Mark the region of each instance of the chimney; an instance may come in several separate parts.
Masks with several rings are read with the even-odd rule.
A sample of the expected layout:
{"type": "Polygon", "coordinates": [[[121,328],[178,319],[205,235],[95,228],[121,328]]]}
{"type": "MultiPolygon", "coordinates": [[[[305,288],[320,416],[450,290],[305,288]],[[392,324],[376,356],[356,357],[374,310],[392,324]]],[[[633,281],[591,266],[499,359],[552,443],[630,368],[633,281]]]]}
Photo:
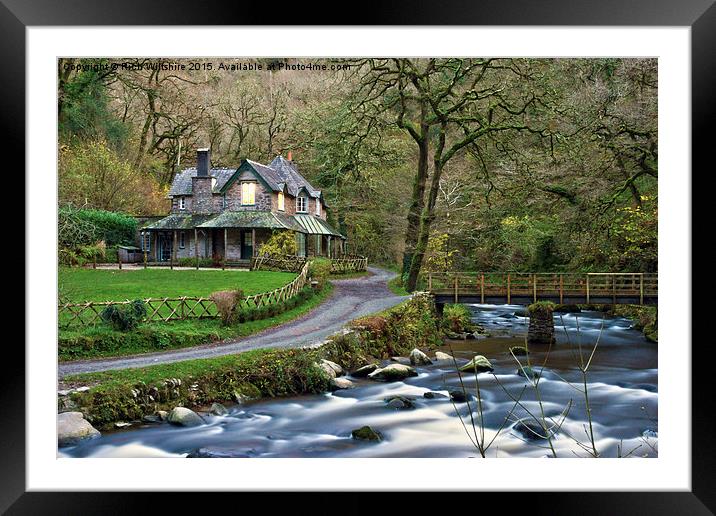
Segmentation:
{"type": "Polygon", "coordinates": [[[205,177],[209,176],[210,162],[210,148],[203,148],[201,149],[197,149],[197,176],[201,177],[205,177]]]}
{"type": "Polygon", "coordinates": [[[289,150],[287,155],[287,159],[288,161],[292,161],[292,151],[289,150]]]}

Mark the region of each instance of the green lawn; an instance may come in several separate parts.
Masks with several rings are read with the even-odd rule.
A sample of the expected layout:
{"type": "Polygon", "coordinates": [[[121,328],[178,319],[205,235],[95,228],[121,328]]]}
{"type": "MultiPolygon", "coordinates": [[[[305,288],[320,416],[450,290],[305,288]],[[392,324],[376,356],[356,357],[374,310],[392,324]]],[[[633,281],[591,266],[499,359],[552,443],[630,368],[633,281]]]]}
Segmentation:
{"type": "Polygon", "coordinates": [[[88,301],[115,301],[141,298],[156,297],[207,296],[216,291],[230,289],[241,289],[247,295],[273,290],[289,282],[296,276],[292,273],[261,271],[211,270],[179,270],[157,269],[121,270],[100,270],[60,267],[58,281],[61,295],[71,301],[77,302],[88,301]]]}
{"type": "Polygon", "coordinates": [[[330,296],[333,287],[329,282],[322,290],[294,308],[269,318],[222,327],[218,319],[192,319],[163,322],[143,323],[135,330],[128,332],[115,331],[104,324],[73,329],[63,329],[59,331],[58,357],[60,361],[94,358],[100,358],[129,355],[195,346],[232,338],[244,337],[274,326],[284,323],[308,313],[330,296]]]}

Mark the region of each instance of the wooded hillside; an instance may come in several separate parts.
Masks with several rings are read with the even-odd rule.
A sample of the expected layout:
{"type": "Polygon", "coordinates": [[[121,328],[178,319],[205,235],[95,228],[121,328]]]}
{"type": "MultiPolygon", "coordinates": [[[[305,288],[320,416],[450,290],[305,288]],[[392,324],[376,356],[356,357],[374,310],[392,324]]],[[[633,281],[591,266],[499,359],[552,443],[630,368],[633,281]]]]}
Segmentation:
{"type": "Polygon", "coordinates": [[[657,267],[657,61],[653,59],[370,59],[320,62],[351,66],[343,70],[267,70],[271,65],[300,62],[293,59],[222,59],[176,60],[134,59],[59,59],[58,92],[60,203],[142,215],[166,213],[168,205],[165,195],[176,171],[194,165],[196,148],[210,146],[213,166],[236,167],[244,157],[264,163],[290,150],[301,172],[326,195],[332,223],[348,236],[349,251],[366,255],[373,261],[403,265],[405,282],[412,287],[420,269],[450,269],[535,271],[582,270],[654,272],[657,267]],[[218,65],[261,64],[261,71],[230,71],[218,65]],[[182,62],[184,71],[169,65],[182,62]]]}

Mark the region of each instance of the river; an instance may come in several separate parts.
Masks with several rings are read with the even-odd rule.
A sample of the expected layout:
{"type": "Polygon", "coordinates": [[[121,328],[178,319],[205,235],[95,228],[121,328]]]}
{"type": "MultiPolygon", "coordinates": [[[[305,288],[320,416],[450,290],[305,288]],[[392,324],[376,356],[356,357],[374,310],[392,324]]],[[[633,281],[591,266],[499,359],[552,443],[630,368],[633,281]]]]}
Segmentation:
{"type": "MultiPolygon", "coordinates": [[[[485,355],[494,367],[494,374],[482,373],[479,378],[486,443],[503,427],[486,452],[487,457],[588,457],[592,448],[579,369],[579,345],[586,362],[597,339],[600,340],[588,371],[587,388],[591,408],[594,445],[600,457],[656,457],[658,453],[657,409],[658,405],[657,344],[650,343],[623,318],[603,318],[603,313],[593,312],[555,316],[557,343],[550,349],[530,349],[533,369],[542,373],[539,384],[540,408],[535,390],[517,371],[519,366],[507,351],[511,346],[524,345],[528,319],[516,315],[522,307],[511,305],[470,305],[474,321],[484,326],[493,336],[474,340],[447,341],[440,350],[454,355],[460,366],[477,353],[485,355]],[[534,423],[528,412],[539,416],[542,409],[554,434],[550,443],[525,430],[520,433],[518,420],[534,423]],[[520,406],[515,407],[514,398],[519,398],[520,406]]],[[[356,378],[356,388],[323,394],[261,401],[228,407],[228,416],[205,416],[207,425],[185,428],[162,424],[136,425],[58,452],[59,457],[183,457],[200,448],[206,456],[227,457],[480,457],[479,451],[471,443],[465,428],[475,438],[467,403],[453,403],[446,395],[461,383],[451,360],[417,368],[419,375],[401,382],[383,383],[356,378]],[[380,443],[352,440],[350,431],[368,424],[384,436],[380,443]],[[387,406],[385,398],[399,394],[409,399],[415,408],[399,410],[387,406]],[[435,398],[423,397],[426,392],[438,392],[435,398]]],[[[475,393],[475,377],[471,372],[462,377],[468,392],[475,393]]],[[[477,418],[477,404],[472,400],[473,418],[477,418]]]]}

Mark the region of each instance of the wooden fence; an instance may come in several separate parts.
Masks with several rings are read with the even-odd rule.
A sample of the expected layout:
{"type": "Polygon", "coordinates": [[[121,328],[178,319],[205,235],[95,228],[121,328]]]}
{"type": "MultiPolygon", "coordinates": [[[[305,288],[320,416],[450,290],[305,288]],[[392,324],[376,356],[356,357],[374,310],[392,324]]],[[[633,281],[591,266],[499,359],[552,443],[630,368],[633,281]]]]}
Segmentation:
{"type": "Polygon", "coordinates": [[[368,259],[365,257],[357,255],[344,255],[339,258],[331,258],[331,274],[340,274],[365,271],[367,270],[368,259]]]}
{"type": "Polygon", "coordinates": [[[658,275],[654,273],[492,273],[470,272],[429,272],[421,275],[419,288],[426,289],[434,294],[453,297],[456,303],[462,298],[470,298],[484,303],[485,299],[504,298],[508,304],[515,299],[534,301],[547,299],[562,303],[570,300],[579,299],[588,302],[606,303],[635,302],[639,304],[653,303],[658,296],[658,275]]]}
{"type": "MultiPolygon", "coordinates": [[[[147,298],[143,300],[147,309],[147,315],[143,321],[147,322],[163,322],[193,318],[214,318],[218,316],[215,303],[208,297],[194,297],[185,296],[174,298],[147,298]]],[[[63,303],[58,306],[58,319],[60,328],[66,328],[74,326],[84,326],[101,323],[101,311],[111,305],[125,305],[132,302],[131,300],[120,301],[69,303],[63,303]]],[[[297,277],[285,285],[270,291],[248,296],[240,301],[239,308],[255,308],[283,302],[295,296],[304,288],[308,281],[308,264],[304,263],[297,277]]]]}
{"type": "Polygon", "coordinates": [[[307,258],[293,255],[275,255],[263,254],[252,257],[251,268],[253,270],[267,270],[291,272],[300,272],[307,262],[307,258]]]}

